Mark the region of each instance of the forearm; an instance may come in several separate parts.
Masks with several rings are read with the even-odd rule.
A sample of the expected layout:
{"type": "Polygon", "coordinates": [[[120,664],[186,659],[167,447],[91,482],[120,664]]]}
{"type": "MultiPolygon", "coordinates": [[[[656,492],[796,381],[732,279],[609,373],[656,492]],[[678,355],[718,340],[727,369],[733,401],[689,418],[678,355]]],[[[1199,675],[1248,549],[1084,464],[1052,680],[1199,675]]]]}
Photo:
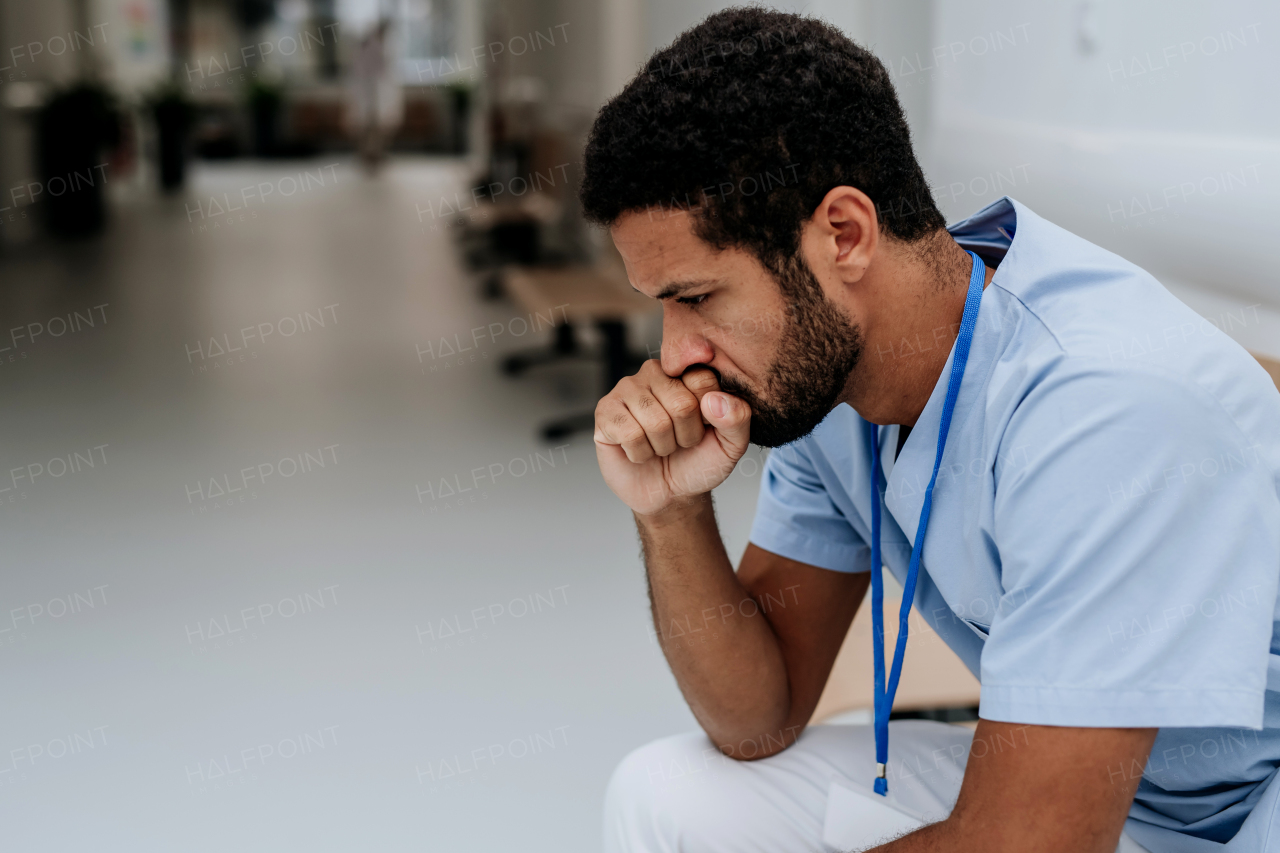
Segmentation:
{"type": "Polygon", "coordinates": [[[924,827],[894,841],[868,849],[864,853],[963,853],[974,850],[993,849],[988,845],[994,836],[988,836],[985,842],[965,836],[956,824],[947,819],[924,827]]]}
{"type": "Polygon", "coordinates": [[[1035,850],[1045,853],[1111,853],[1115,850],[1142,776],[1127,773],[1117,782],[1111,769],[1113,761],[1124,767],[1144,767],[1158,730],[1051,726],[998,722],[984,719],[979,722],[966,764],[963,784],[951,814],[945,819],[866,853],[945,853],[978,850],[1000,853],[1035,850]]]}
{"type": "Polygon", "coordinates": [[[710,495],[704,495],[655,516],[636,516],[647,568],[654,621],[660,644],[690,709],[716,745],[735,758],[762,757],[793,743],[802,726],[787,728],[790,702],[786,669],[779,643],[762,609],[734,573],[716,523],[710,495]]]}
{"type": "Polygon", "coordinates": [[[863,853],[967,853],[974,850],[996,851],[1004,849],[1000,823],[1008,823],[1011,818],[1002,812],[996,822],[978,819],[974,816],[966,815],[960,810],[955,810],[945,819],[928,825],[888,843],[863,849],[863,853]]]}

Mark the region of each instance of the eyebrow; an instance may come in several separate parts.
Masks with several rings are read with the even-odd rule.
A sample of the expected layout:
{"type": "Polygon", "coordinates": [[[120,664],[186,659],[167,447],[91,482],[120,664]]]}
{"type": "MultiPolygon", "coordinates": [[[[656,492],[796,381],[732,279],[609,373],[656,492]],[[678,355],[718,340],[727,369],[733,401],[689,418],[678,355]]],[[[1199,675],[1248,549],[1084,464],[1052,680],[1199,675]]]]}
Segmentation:
{"type": "Polygon", "coordinates": [[[664,300],[681,295],[691,290],[710,285],[718,284],[720,281],[713,279],[702,279],[700,280],[689,280],[673,282],[665,286],[654,298],[660,300],[664,300]]]}

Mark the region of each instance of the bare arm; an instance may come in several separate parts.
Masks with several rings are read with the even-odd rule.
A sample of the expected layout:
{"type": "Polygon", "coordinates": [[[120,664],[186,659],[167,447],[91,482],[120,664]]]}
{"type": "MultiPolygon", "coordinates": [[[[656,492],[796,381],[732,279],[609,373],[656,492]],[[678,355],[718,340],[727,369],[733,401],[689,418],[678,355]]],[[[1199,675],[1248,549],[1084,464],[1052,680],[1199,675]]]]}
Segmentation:
{"type": "Polygon", "coordinates": [[[1012,853],[1033,850],[1043,853],[1114,853],[1157,730],[1039,726],[981,720],[975,734],[957,804],[948,818],[876,849],[872,853],[947,853],[980,850],[990,853],[1012,853]]]}
{"type": "Polygon", "coordinates": [[[737,576],[731,571],[708,496],[666,519],[637,518],[645,553],[655,624],[662,648],[688,704],[704,730],[726,755],[741,759],[765,758],[794,743],[813,713],[842,642],[865,591],[868,575],[839,573],[799,563],[748,544],[737,576]]]}
{"type": "MultiPolygon", "coordinates": [[[[597,406],[596,447],[604,480],[633,510],[642,540],[658,637],[682,692],[703,728],[724,753],[738,759],[764,758],[793,743],[813,712],[842,641],[868,586],[868,575],[836,573],[793,561],[749,544],[736,576],[731,568],[715,520],[709,491],[726,478],[747,448],[750,411],[743,402],[719,392],[713,373],[701,370],[673,380],[651,361],[634,377],[627,378],[597,406]]],[[[874,853],[1010,853],[1035,850],[1047,853],[1113,853],[1157,730],[1037,726],[982,720],[977,728],[958,802],[948,818],[876,849],[874,853]]]]}
{"type": "Polygon", "coordinates": [[[662,647],[687,702],[702,727],[725,754],[742,759],[762,758],[793,744],[811,716],[868,582],[867,575],[838,573],[790,560],[749,544],[737,575],[731,567],[715,519],[709,491],[725,479],[746,449],[750,411],[743,402],[719,392],[711,371],[697,371],[680,380],[668,377],[651,361],[635,376],[625,380],[597,406],[597,449],[603,475],[613,490],[633,509],[645,554],[655,626],[662,647]],[[703,400],[710,393],[725,399],[726,407],[720,415],[703,400]]]}

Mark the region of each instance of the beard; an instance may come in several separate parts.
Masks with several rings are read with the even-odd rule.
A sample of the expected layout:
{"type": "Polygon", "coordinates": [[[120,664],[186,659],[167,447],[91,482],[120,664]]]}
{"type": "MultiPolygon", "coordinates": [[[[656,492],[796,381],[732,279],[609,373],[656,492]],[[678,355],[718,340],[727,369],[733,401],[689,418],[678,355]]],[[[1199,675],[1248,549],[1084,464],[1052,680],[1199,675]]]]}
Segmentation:
{"type": "Polygon", "coordinates": [[[736,377],[720,376],[720,390],[745,400],[751,409],[750,441],[756,445],[772,448],[793,442],[809,434],[833,409],[861,355],[863,347],[861,331],[841,308],[827,299],[813,273],[798,255],[773,275],[791,309],[775,359],[766,372],[763,389],[753,389],[736,377]]]}

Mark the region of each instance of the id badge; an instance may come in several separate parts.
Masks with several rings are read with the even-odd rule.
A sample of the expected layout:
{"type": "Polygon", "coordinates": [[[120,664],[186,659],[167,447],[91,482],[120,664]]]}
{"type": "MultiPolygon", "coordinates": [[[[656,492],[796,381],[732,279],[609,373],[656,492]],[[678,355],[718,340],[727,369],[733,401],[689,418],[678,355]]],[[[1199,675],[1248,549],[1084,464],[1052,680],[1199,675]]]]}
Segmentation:
{"type": "Polygon", "coordinates": [[[923,815],[917,814],[889,798],[870,792],[847,787],[838,782],[833,782],[829,791],[823,831],[823,842],[830,848],[843,851],[861,849],[890,841],[926,825],[923,815]]]}

